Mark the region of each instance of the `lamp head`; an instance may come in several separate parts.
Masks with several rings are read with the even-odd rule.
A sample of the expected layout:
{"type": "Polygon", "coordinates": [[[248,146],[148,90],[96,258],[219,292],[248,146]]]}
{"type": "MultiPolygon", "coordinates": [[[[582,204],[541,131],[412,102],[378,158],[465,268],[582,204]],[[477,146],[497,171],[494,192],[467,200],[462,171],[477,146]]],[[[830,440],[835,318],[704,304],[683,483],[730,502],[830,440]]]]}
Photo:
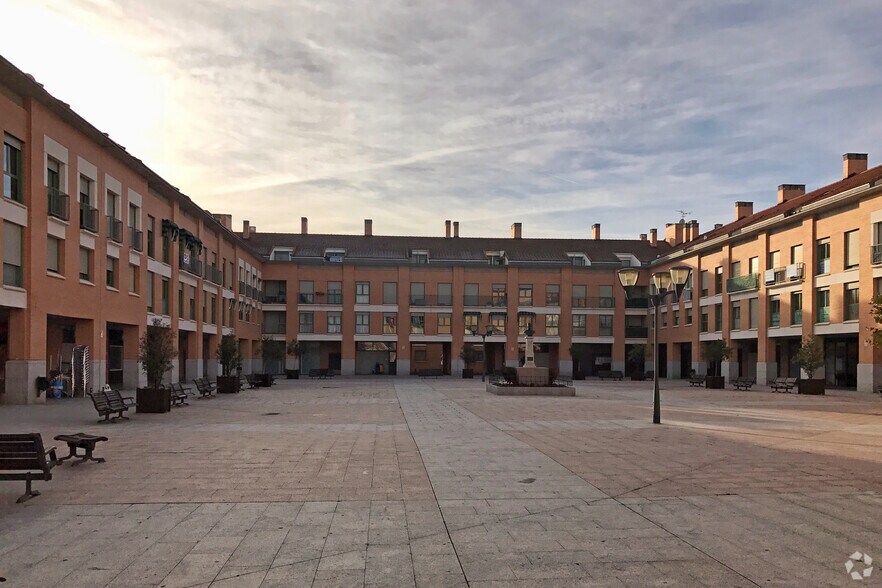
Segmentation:
{"type": "Polygon", "coordinates": [[[632,267],[624,268],[617,271],[618,278],[622,286],[626,289],[637,285],[637,283],[639,276],[639,270],[632,267]]]}
{"type": "Polygon", "coordinates": [[[692,272],[692,267],[681,265],[679,266],[675,266],[670,269],[670,278],[675,289],[677,298],[680,297],[687,283],[692,272]]]}
{"type": "Polygon", "coordinates": [[[669,272],[657,272],[652,275],[652,280],[657,292],[661,295],[671,288],[672,278],[669,272]]]}

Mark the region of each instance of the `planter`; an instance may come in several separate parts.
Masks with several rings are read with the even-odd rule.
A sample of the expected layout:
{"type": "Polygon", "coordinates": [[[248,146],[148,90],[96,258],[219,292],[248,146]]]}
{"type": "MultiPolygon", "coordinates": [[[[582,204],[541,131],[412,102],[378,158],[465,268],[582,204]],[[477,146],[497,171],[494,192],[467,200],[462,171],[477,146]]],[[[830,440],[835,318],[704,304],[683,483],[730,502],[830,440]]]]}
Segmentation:
{"type": "Polygon", "coordinates": [[[288,379],[299,379],[300,370],[298,369],[286,369],[285,371],[287,380],[288,379]]]}
{"type": "Polygon", "coordinates": [[[724,376],[707,376],[705,380],[706,388],[711,389],[725,389],[725,380],[724,376]]]}
{"type": "Polygon", "coordinates": [[[581,372],[577,372],[573,375],[573,379],[576,380],[585,380],[585,374],[581,372]]]}
{"type": "Polygon", "coordinates": [[[462,375],[463,379],[472,379],[474,376],[474,370],[470,368],[464,368],[462,372],[462,375]]]}
{"type": "Polygon", "coordinates": [[[825,379],[800,379],[798,382],[798,394],[815,395],[825,395],[825,379]]]}
{"type": "Polygon", "coordinates": [[[239,376],[217,376],[217,392],[223,394],[239,393],[239,376]]]}
{"type": "Polygon", "coordinates": [[[136,413],[164,413],[171,411],[171,393],[169,389],[163,388],[156,390],[152,388],[138,388],[136,392],[136,400],[137,404],[136,413]]]}
{"type": "Polygon", "coordinates": [[[274,381],[273,375],[264,373],[253,374],[256,379],[259,387],[270,387],[273,383],[273,379],[274,381]]]}

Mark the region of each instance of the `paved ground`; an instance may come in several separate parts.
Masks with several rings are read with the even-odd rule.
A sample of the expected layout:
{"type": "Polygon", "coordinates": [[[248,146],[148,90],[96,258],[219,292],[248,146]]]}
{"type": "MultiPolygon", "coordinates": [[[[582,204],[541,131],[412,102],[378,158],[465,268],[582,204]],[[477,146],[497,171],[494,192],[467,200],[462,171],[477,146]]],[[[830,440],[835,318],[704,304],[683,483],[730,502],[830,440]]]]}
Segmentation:
{"type": "Polygon", "coordinates": [[[844,562],[856,550],[882,559],[882,401],[877,397],[844,394],[820,397],[678,388],[663,390],[663,426],[650,425],[649,384],[579,382],[577,398],[501,398],[483,392],[477,380],[341,379],[283,382],[271,389],[202,401],[164,415],[134,414],[129,422],[98,426],[90,403],[71,399],[40,407],[0,407],[0,432],[40,431],[47,440],[62,432],[96,432],[111,438],[98,449],[108,463],[57,467],[52,482],[36,484],[43,494],[22,506],[13,503],[24,487],[22,482],[0,483],[0,576],[6,586],[163,586],[167,587],[374,586],[751,586],[882,585],[882,570],[860,583],[849,580],[844,562]]]}

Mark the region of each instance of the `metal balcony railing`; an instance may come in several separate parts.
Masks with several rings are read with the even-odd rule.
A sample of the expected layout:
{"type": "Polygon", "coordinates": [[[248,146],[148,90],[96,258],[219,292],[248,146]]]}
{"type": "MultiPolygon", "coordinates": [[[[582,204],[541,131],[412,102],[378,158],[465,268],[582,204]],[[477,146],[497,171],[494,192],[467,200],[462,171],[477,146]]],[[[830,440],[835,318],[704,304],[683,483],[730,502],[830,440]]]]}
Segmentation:
{"type": "Polygon", "coordinates": [[[643,309],[649,307],[649,298],[628,298],[625,302],[625,308],[634,308],[643,309]]]}
{"type": "Polygon", "coordinates": [[[287,294],[283,292],[275,294],[263,294],[261,301],[265,304],[287,304],[287,294]]]}
{"type": "Polygon", "coordinates": [[[882,244],[878,244],[874,245],[871,245],[871,263],[874,265],[882,264],[882,244]]]}
{"type": "Polygon", "coordinates": [[[765,285],[768,286],[801,281],[804,279],[804,263],[794,263],[786,266],[765,270],[763,280],[765,285]]]}
{"type": "Polygon", "coordinates": [[[574,297],[572,300],[572,308],[615,308],[615,299],[612,297],[574,297]]]}
{"type": "Polygon", "coordinates": [[[192,274],[198,276],[202,276],[202,263],[196,256],[191,253],[182,253],[179,257],[179,268],[192,274]]]}
{"type": "Polygon", "coordinates": [[[262,332],[264,334],[275,335],[279,335],[286,334],[286,324],[269,324],[264,321],[262,332]]]}
{"type": "Polygon", "coordinates": [[[69,196],[63,192],[55,188],[50,187],[48,190],[48,215],[66,221],[69,219],[69,196]]]}
{"type": "Polygon", "coordinates": [[[210,266],[206,265],[205,269],[204,278],[210,282],[219,285],[223,285],[223,274],[216,266],[212,265],[210,266]]]}
{"type": "Polygon", "coordinates": [[[817,273],[818,275],[830,273],[831,264],[829,258],[823,258],[817,260],[817,273]]]}
{"type": "Polygon", "coordinates": [[[727,279],[726,284],[726,290],[728,293],[732,293],[751,290],[759,288],[759,274],[746,274],[748,275],[739,276],[727,279]]]}
{"type": "Polygon", "coordinates": [[[329,305],[341,305],[343,301],[342,291],[330,291],[327,293],[326,302],[329,305]]]}
{"type": "Polygon", "coordinates": [[[463,305],[470,307],[501,307],[503,308],[507,306],[507,296],[487,296],[465,295],[463,297],[463,305]]]}
{"type": "Polygon", "coordinates": [[[130,247],[136,251],[143,251],[143,232],[139,230],[134,227],[129,227],[129,231],[130,247]]]}
{"type": "Polygon", "coordinates": [[[648,334],[648,327],[632,326],[625,326],[625,338],[647,338],[648,334]]]}
{"type": "Polygon", "coordinates": [[[412,295],[410,297],[410,306],[433,307],[439,306],[442,307],[447,307],[452,306],[452,296],[448,295],[412,295]]]}
{"type": "Polygon", "coordinates": [[[108,238],[113,241],[121,244],[123,240],[123,225],[121,220],[117,219],[111,215],[106,215],[106,219],[108,230],[108,238]]]}

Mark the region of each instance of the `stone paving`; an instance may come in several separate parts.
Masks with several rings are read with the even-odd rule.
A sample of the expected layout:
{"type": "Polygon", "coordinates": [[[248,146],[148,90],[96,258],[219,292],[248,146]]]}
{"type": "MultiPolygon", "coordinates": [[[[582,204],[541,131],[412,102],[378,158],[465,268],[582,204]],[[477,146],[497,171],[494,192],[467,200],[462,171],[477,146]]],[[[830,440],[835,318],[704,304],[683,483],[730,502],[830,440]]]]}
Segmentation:
{"type": "MultiPolygon", "coordinates": [[[[483,391],[478,380],[395,378],[339,378],[327,381],[283,381],[271,389],[193,402],[166,415],[133,414],[130,421],[100,426],[90,404],[80,399],[29,407],[0,406],[0,432],[39,431],[48,443],[55,434],[83,431],[110,437],[96,451],[107,463],[56,467],[52,481],[35,483],[42,495],[21,506],[14,503],[24,483],[0,482],[0,583],[9,586],[162,586],[166,587],[375,586],[857,586],[845,572],[845,560],[856,550],[882,558],[882,402],[879,397],[845,393],[821,397],[693,389],[668,385],[663,392],[663,425],[651,425],[650,384],[578,382],[576,398],[496,397],[483,391]]],[[[862,585],[882,584],[882,572],[876,571],[862,585]]]]}

